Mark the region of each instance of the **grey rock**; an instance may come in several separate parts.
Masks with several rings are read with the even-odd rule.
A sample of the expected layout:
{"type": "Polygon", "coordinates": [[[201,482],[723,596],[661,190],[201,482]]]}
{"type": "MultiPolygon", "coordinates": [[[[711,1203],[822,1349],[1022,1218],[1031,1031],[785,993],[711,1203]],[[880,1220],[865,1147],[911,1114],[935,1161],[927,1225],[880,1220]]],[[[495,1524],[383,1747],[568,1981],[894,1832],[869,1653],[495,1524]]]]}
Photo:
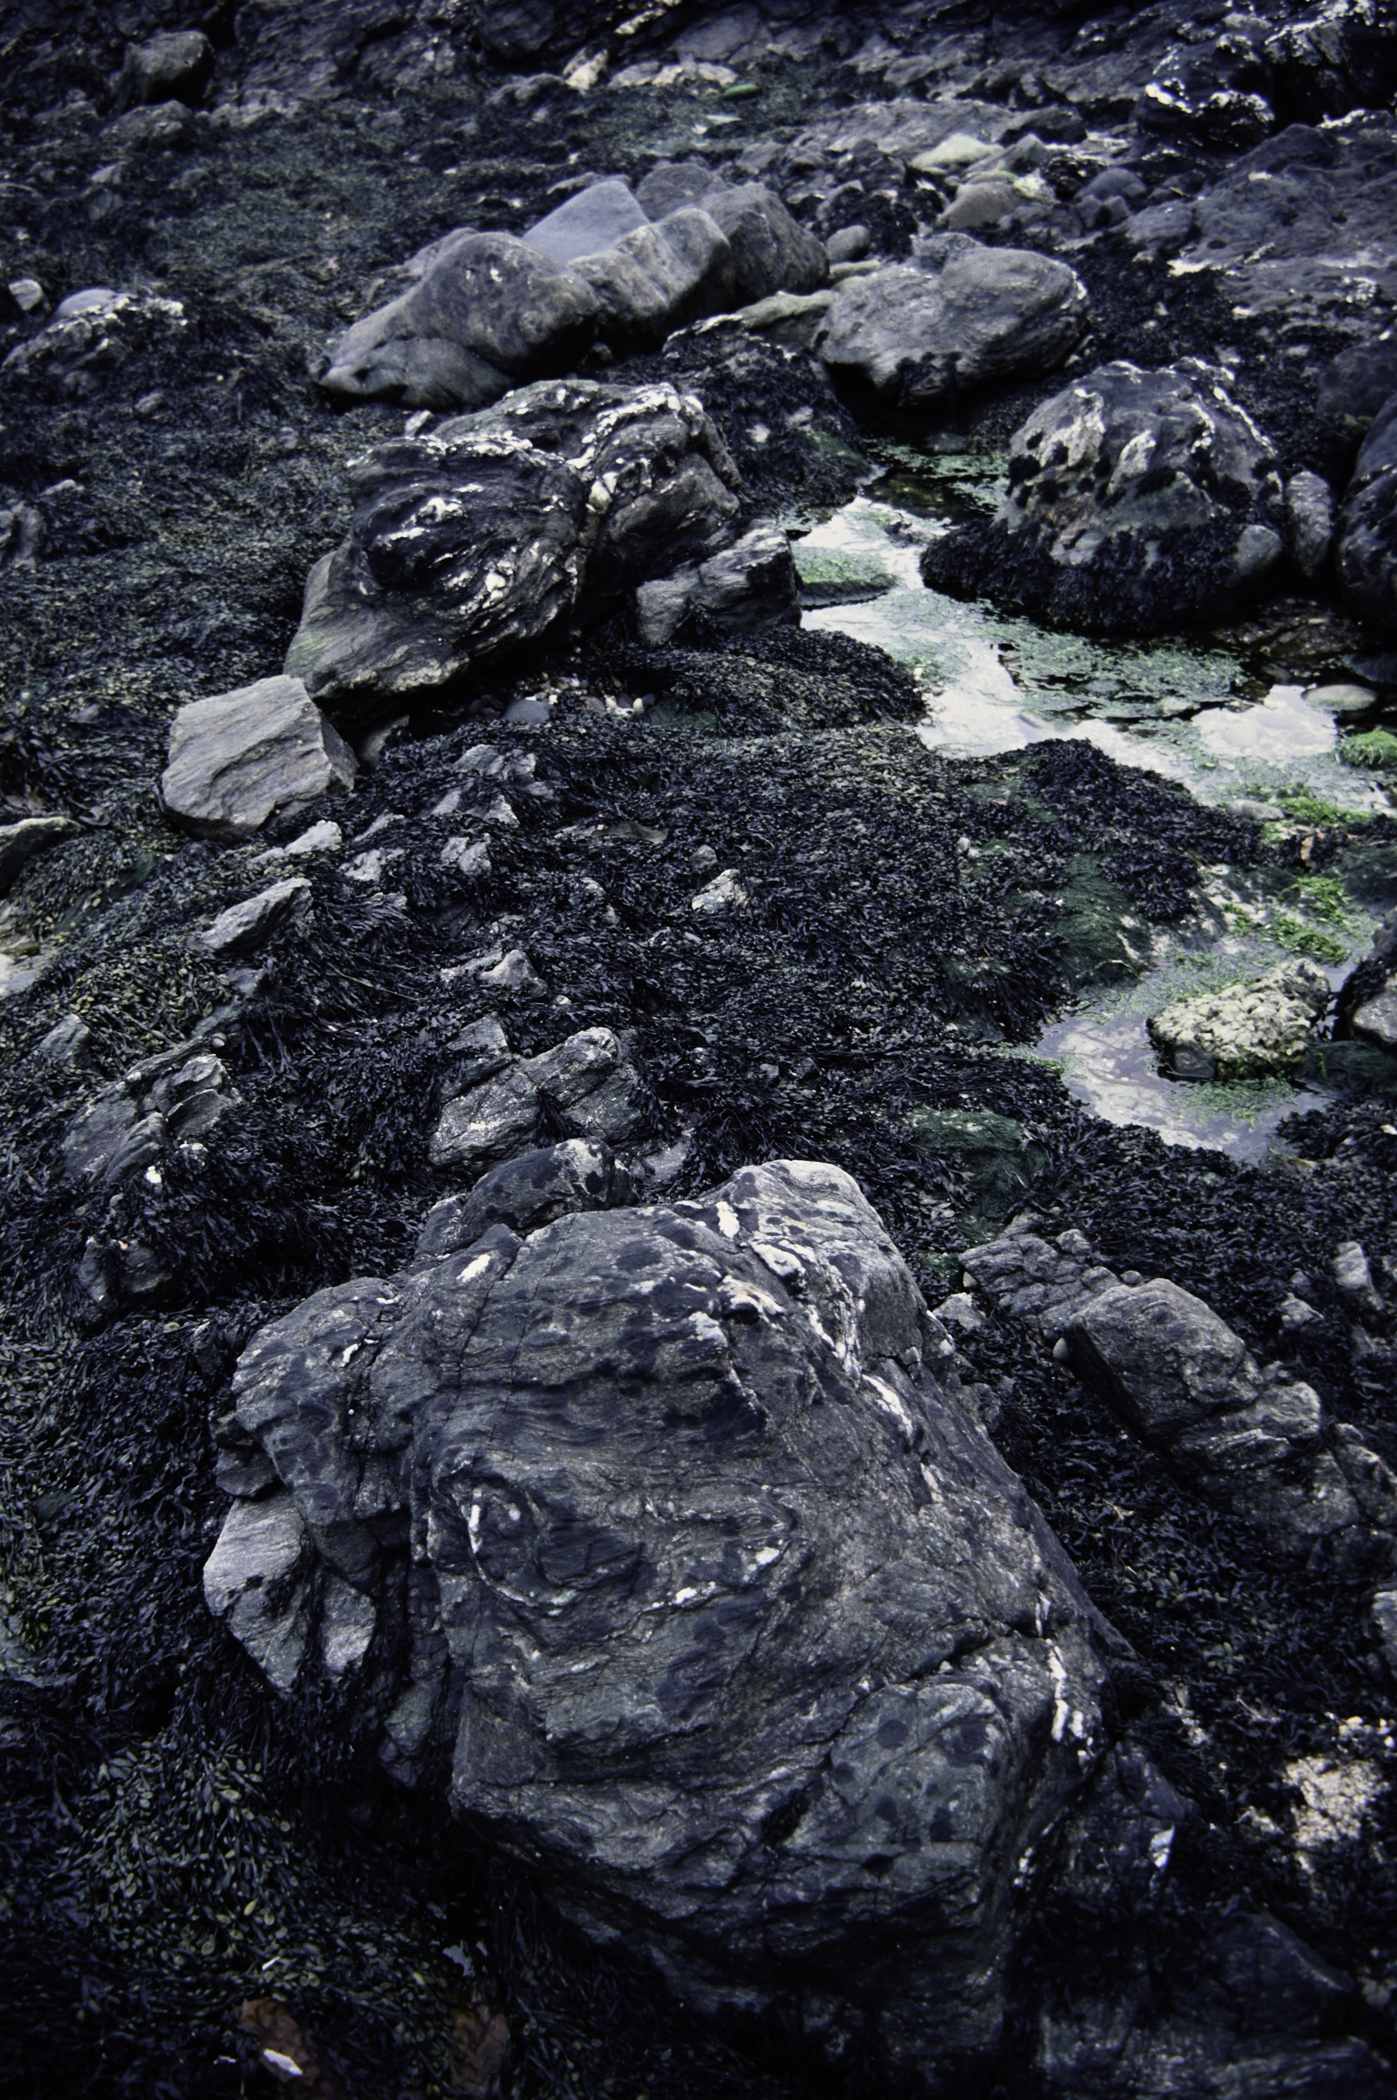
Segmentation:
{"type": "Polygon", "coordinates": [[[1008,490],[992,522],[954,532],[925,550],[922,575],[933,586],[1025,603],[1059,624],[1113,631],[1152,631],[1220,617],[1258,596],[1276,570],[1287,526],[1279,463],[1270,443],[1227,391],[1227,373],[1190,359],[1152,372],[1121,361],[1098,368],[1046,402],[1015,433],[1011,446],[1008,490]]]}
{"type": "Polygon", "coordinates": [[[1241,1340],[1204,1302],[1168,1281],[1158,1279],[1134,1289],[1122,1285],[1102,1293],[1076,1315],[1065,1331],[1072,1362],[1083,1377],[1098,1387],[1134,1430],[1164,1453],[1173,1467],[1200,1492],[1258,1523],[1279,1549],[1296,1556],[1360,1523],[1361,1511],[1332,1455],[1316,1447],[1322,1420],[1319,1398],[1307,1384],[1284,1382],[1283,1374],[1263,1375],[1241,1340]]]}
{"type": "Polygon", "coordinates": [[[72,1181],[92,1180],[100,1175],[123,1142],[137,1115],[136,1102],[125,1086],[120,1084],[106,1089],[76,1117],[65,1133],[61,1146],[65,1174],[72,1181]]]}
{"type": "Polygon", "coordinates": [[[546,986],[535,970],[526,952],[521,948],[507,949],[497,947],[460,965],[449,967],[441,973],[444,982],[451,983],[464,976],[490,991],[534,1000],[546,997],[546,986]]]}
{"type": "Polygon", "coordinates": [[[1332,994],[1328,980],[1314,964],[1298,958],[1250,982],[1173,1004],[1147,1020],[1151,1041],[1178,1077],[1192,1079],[1234,1078],[1283,1072],[1299,1064],[1312,1042],[1314,1025],[1329,1007],[1332,994]]]}
{"type": "Polygon", "coordinates": [[[1390,1052],[1397,1053],[1397,972],[1388,977],[1379,991],[1356,1007],[1351,1018],[1351,1026],[1354,1034],[1390,1052]]]}
{"type": "Polygon", "coordinates": [[[81,827],[65,816],[52,815],[26,818],[0,826],[0,896],[6,894],[22,870],[33,859],[78,833],[81,827]]]}
{"type": "Polygon", "coordinates": [[[37,1047],[36,1055],[46,1062],[61,1068],[76,1070],[85,1068],[89,1063],[90,1030],[77,1014],[67,1013],[49,1030],[37,1047]]]}
{"type": "Polygon", "coordinates": [[[725,235],[706,211],[684,207],[656,225],[643,225],[602,251],[577,258],[573,266],[590,287],[598,304],[598,333],[621,349],[658,342],[687,321],[731,307],[738,296],[733,254],[725,235]]]}
{"type": "Polygon", "coordinates": [[[623,179],[614,177],[601,180],[580,191],[526,229],[521,238],[562,266],[612,247],[628,235],[648,224],[650,215],[623,179]]]}
{"type": "Polygon", "coordinates": [[[837,382],[893,407],[922,408],[956,397],[957,392],[1019,373],[1051,370],[1067,356],[1087,325],[1087,294],[1076,274],[1061,261],[1023,249],[987,248],[962,234],[928,244],[926,266],[896,265],[841,284],[816,337],[815,348],[837,382]]]}
{"type": "Polygon", "coordinates": [[[556,0],[485,0],[477,13],[481,38],[488,51],[503,59],[515,60],[532,56],[544,48],[555,32],[557,21],[556,0]]]}
{"type": "MultiPolygon", "coordinates": [[[[1113,1642],[1037,1511],[963,1406],[938,1385],[925,1352],[935,1329],[899,1256],[849,1176],[827,1166],[786,1162],[743,1171],[701,1203],[570,1213],[518,1240],[503,1227],[400,1281],[323,1293],[254,1338],[235,1375],[239,1419],[289,1484],[261,1520],[275,1553],[245,1541],[268,1504],[235,1504],[208,1575],[211,1603],[230,1623],[254,1568],[299,1572],[306,1500],[324,1480],[329,1507],[397,1509],[419,1542],[407,1576],[411,1649],[394,1686],[365,1688],[352,1708],[391,1772],[420,1784],[431,1744],[454,1746],[450,1805],[547,1878],[568,1916],[603,1942],[619,1936],[694,2005],[762,2012],[804,1975],[822,1977],[837,2020],[870,2022],[894,2065],[928,2067],[950,2052],[992,2050],[1001,2030],[1006,1966],[1026,1908],[1009,1897],[1016,1871],[1080,1797],[1103,1745],[1096,1692],[1113,1642]]],[[[373,1601],[403,1578],[405,1542],[359,1590],[373,1601]]],[[[283,1655],[255,1621],[250,1633],[286,1676],[283,1655]]]]}
{"type": "Polygon", "coordinates": [[[868,255],[871,245],[871,237],[869,229],[861,223],[854,223],[840,229],[831,235],[825,243],[828,259],[831,267],[861,259],[868,255]]]}
{"type": "Polygon", "coordinates": [[[481,415],[449,421],[432,433],[379,446],[351,471],[355,509],[350,538],[310,572],[300,626],[285,660],[288,674],[301,677],[312,696],[348,718],[382,712],[385,697],[420,695],[535,638],[575,611],[599,619],[639,583],[718,550],[738,505],[730,490],[737,477],[717,432],[698,400],[662,383],[631,389],[559,380],[528,388],[481,415]]]}
{"type": "Polygon", "coordinates": [[[782,290],[798,293],[813,292],[828,281],[829,261],[823,244],[793,219],[778,196],[759,184],[742,184],[709,192],[703,206],[725,235],[732,253],[736,297],[742,304],[756,301],[782,290]]]}
{"type": "Polygon", "coordinates": [[[1289,545],[1296,565],[1307,582],[1313,582],[1321,573],[1328,558],[1334,532],[1334,510],[1333,495],[1328,483],[1318,474],[1303,470],[1290,479],[1285,492],[1289,545]]]}
{"type": "Polygon", "coordinates": [[[1024,202],[1022,194],[1007,176],[997,174],[986,178],[967,182],[961,185],[952,204],[939,217],[936,224],[945,231],[971,231],[992,225],[1018,208],[1024,202]]]}
{"type": "Polygon", "coordinates": [[[1387,633],[1397,633],[1397,393],[1379,413],[1361,449],[1344,501],[1336,535],[1335,564],[1340,586],[1351,609],[1387,633]]]}
{"type": "Polygon", "coordinates": [[[700,206],[711,191],[719,185],[719,179],[705,161],[692,160],[684,162],[657,162],[636,187],[635,196],[650,220],[658,221],[687,206],[700,206]]]}
{"type": "Polygon", "coordinates": [[[161,790],[166,809],[177,822],[197,835],[232,843],[251,836],[276,812],[302,808],[335,789],[348,789],[358,771],[353,753],[312,700],[298,677],[281,675],[180,707],[174,719],[161,790]]]}
{"type": "Polygon", "coordinates": [[[446,1103],[428,1144],[431,1164],[477,1166],[521,1150],[531,1135],[546,1104],[582,1137],[619,1142],[631,1135],[638,1120],[640,1096],[637,1077],[623,1057],[621,1044],[610,1029],[581,1030],[542,1055],[515,1062],[497,1076],[486,1079],[446,1103]]]}
{"type": "Polygon", "coordinates": [[[188,105],[178,100],[169,100],[147,107],[137,107],[118,117],[106,128],[105,135],[121,148],[168,148],[188,137],[194,126],[188,105]]]}
{"type": "Polygon", "coordinates": [[[214,69],[215,53],[207,35],[193,30],[161,33],[128,48],[115,91],[119,110],[135,105],[151,106],[175,100],[193,107],[199,103],[214,69]]]}
{"type": "Polygon", "coordinates": [[[1350,1310],[1357,1316],[1380,1316],[1383,1311],[1383,1301],[1375,1286],[1369,1261],[1362,1244],[1357,1241],[1345,1241],[1337,1247],[1330,1263],[1330,1270],[1336,1287],[1350,1310]]]}
{"type": "Polygon", "coordinates": [[[439,1260],[470,1245],[497,1223],[524,1234],[571,1212],[618,1207],[633,1200],[632,1177],[604,1142],[576,1138],[521,1154],[487,1172],[467,1194],[445,1198],[430,1210],[417,1239],[414,1261],[439,1260]]]}
{"type": "Polygon", "coordinates": [[[294,876],[272,885],[253,896],[227,908],[216,917],[211,926],[195,936],[199,945],[215,955],[242,953],[258,945],[290,918],[303,916],[310,907],[313,895],[310,882],[304,876],[294,876]]]}
{"type": "Polygon", "coordinates": [[[679,571],[674,576],[643,585],[636,591],[636,625],[642,641],[649,647],[664,647],[684,627],[692,627],[699,639],[710,633],[730,637],[774,626],[800,624],[800,584],[785,531],[773,521],[761,521],[733,545],[702,564],[679,571]]]}
{"type": "Polygon", "coordinates": [[[1376,1590],[1370,1599],[1369,1610],[1371,1620],[1378,1639],[1380,1651],[1389,1671],[1397,1679],[1397,1587],[1383,1587],[1376,1590]]]}
{"type": "Polygon", "coordinates": [[[211,1613],[224,1623],[279,1693],[289,1692],[298,1673],[309,1635],[309,1571],[312,1559],[311,1541],[291,1495],[282,1491],[263,1501],[234,1501],[203,1573],[204,1595],[211,1613]]]}
{"type": "Polygon", "coordinates": [[[496,1014],[487,1014],[452,1038],[449,1047],[454,1059],[458,1085],[469,1087],[503,1069],[512,1060],[506,1030],[496,1014]]]}
{"type": "Polygon", "coordinates": [[[1334,1455],[1321,1445],[1322,1413],[1318,1397],[1307,1384],[1288,1381],[1280,1367],[1261,1372],[1240,1338],[1201,1300],[1165,1279],[1126,1284],[1095,1259],[1086,1236],[1072,1230],[1046,1242],[1021,1218],[998,1238],[961,1256],[967,1275],[1001,1312],[1060,1345],[1054,1353],[1100,1390],[1131,1429],[1160,1452],[1175,1472],[1201,1496],[1254,1522],[1281,1555],[1298,1558],[1323,1541],[1336,1557],[1368,1551],[1364,1509],[1334,1455]]]}
{"type": "Polygon", "coordinates": [[[521,381],[568,368],[592,341],[597,317],[597,301],[585,281],[530,244],[503,233],[476,233],[463,228],[437,244],[433,263],[407,291],[354,324],[331,343],[318,384],[343,399],[392,398],[406,406],[439,410],[477,407],[496,400],[521,381]]]}
{"type": "Polygon", "coordinates": [[[182,303],[151,294],[92,287],[70,295],[60,303],[47,326],[9,351],[0,373],[18,379],[48,378],[68,393],[80,397],[92,392],[135,350],[159,345],[174,351],[189,327],[182,303]]]}

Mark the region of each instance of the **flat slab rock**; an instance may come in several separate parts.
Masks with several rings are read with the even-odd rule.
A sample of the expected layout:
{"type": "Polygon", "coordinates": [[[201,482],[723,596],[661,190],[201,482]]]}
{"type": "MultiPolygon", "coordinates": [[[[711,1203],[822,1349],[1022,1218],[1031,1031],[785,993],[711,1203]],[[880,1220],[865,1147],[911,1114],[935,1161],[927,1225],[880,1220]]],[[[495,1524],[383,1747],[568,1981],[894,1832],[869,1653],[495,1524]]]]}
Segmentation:
{"type": "Polygon", "coordinates": [[[1312,1040],[1314,1026],[1330,1004],[1332,993],[1327,977],[1312,963],[1300,958],[1251,981],[1192,999],[1173,1003],[1147,1021],[1150,1037],[1162,1058],[1178,1077],[1204,1080],[1262,1075],[1290,1070],[1302,1060],[1312,1040]]]}
{"type": "MultiPolygon", "coordinates": [[[[759,2009],[790,1989],[816,1988],[835,2023],[872,2023],[895,2062],[928,2069],[945,2051],[992,2047],[1003,2010],[1003,1968],[1025,1905],[1009,1893],[1042,1835],[1079,1798],[1103,1748],[1097,1689],[1114,1643],[1041,1516],[935,1366],[952,1347],[856,1183],[833,1166],[791,1160],[743,1170],[701,1202],[570,1211],[520,1237],[496,1221],[471,1245],[433,1223],[409,1271],[325,1289],[253,1338],[235,1373],[236,1437],[271,1466],[271,1493],[235,1501],[204,1577],[209,1605],[284,1691],[321,1669],[358,1688],[344,1724],[371,1733],[388,1768],[415,1785],[450,1751],[450,1805],[548,1877],[555,1901],[596,1939],[622,1938],[698,2006],[759,2009]]],[[[548,1201],[615,1200],[603,1158],[527,1171],[548,1201]]]]}
{"type": "Polygon", "coordinates": [[[197,835],[231,843],[252,836],[275,812],[304,807],[335,789],[348,789],[358,771],[354,753],[311,699],[300,679],[280,674],[220,695],[184,704],[174,718],[161,790],[167,812],[184,828],[197,835]]]}

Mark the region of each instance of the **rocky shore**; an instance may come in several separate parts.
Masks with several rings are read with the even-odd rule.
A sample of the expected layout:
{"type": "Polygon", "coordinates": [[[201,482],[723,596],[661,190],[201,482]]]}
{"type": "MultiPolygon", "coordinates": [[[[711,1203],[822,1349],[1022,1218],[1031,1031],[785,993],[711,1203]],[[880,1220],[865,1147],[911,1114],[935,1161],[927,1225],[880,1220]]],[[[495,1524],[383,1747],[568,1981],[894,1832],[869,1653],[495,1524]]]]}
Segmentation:
{"type": "Polygon", "coordinates": [[[0,243],[0,1067],[5,1203],[0,1324],[0,1873],[6,2062],[25,2095],[657,2096],[1378,2097],[1397,2088],[1397,165],[1397,26],[1380,5],[846,13],[802,1],[567,12],[547,0],[17,4],[4,13],[0,243]],[[1044,1034],[1118,996],[1136,1061],[1182,1122],[1100,1113],[1044,1034]],[[979,621],[975,677],[955,669],[959,610],[979,621]],[[929,645],[877,614],[916,593],[929,645]]]}

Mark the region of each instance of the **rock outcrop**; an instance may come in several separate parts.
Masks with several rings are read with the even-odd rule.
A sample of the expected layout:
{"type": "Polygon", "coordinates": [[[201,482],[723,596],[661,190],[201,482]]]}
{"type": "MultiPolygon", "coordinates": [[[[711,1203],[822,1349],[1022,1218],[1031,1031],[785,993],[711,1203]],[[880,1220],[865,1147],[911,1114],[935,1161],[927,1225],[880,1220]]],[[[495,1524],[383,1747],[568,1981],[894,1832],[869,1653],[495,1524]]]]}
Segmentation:
{"type": "Polygon", "coordinates": [[[926,408],[993,380],[1053,369],[1066,358],[1087,326],[1087,296],[1083,284],[1066,264],[1027,250],[986,247],[962,233],[924,243],[919,265],[896,265],[849,281],[838,289],[814,338],[814,348],[842,388],[870,404],[906,409],[926,408]]]}
{"type": "Polygon", "coordinates": [[[1345,596],[1354,611],[1387,633],[1397,633],[1397,397],[1395,393],[1379,412],[1362,447],[1342,506],[1336,542],[1336,570],[1345,596]]]}
{"type": "Polygon", "coordinates": [[[1047,401],[1015,432],[1010,451],[1009,488],[992,523],[957,530],[928,548],[922,563],[924,579],[939,588],[1018,601],[1062,625],[1115,632],[1151,632],[1224,616],[1260,593],[1285,552],[1286,514],[1279,462],[1272,445],[1229,394],[1225,372],[1190,359],[1153,372],[1120,360],[1100,368],[1047,401]]]}
{"type": "Polygon", "coordinates": [[[694,2003],[756,2010],[789,1990],[821,1993],[836,2029],[860,2026],[908,2068],[993,2044],[1001,2017],[1004,1967],[1039,1843],[1080,1794],[1102,1745],[1096,1694],[1112,1642],[1035,1508],[933,1368],[948,1345],[857,1184],[834,1167],[784,1161],[743,1171],[700,1203],[571,1212],[519,1239],[498,1221],[470,1246],[430,1225],[411,1271],[328,1288],[256,1335],[239,1362],[227,1438],[261,1461],[264,1492],[235,1500],[204,1576],[209,1604],[283,1692],[304,1672],[359,1673],[360,1711],[391,1771],[422,1782],[435,1744],[449,1749],[454,1808],[548,1878],[557,1901],[597,1939],[622,1937],[694,2003]]]}
{"type": "Polygon", "coordinates": [[[543,383],[510,397],[491,411],[442,423],[435,432],[382,444],[357,463],[351,479],[356,511],[348,540],[312,568],[300,624],[285,666],[330,713],[350,717],[386,713],[385,703],[446,685],[474,667],[541,635],[574,612],[599,620],[640,584],[719,551],[737,509],[735,468],[699,400],[665,383],[624,389],[575,380],[543,383]]]}

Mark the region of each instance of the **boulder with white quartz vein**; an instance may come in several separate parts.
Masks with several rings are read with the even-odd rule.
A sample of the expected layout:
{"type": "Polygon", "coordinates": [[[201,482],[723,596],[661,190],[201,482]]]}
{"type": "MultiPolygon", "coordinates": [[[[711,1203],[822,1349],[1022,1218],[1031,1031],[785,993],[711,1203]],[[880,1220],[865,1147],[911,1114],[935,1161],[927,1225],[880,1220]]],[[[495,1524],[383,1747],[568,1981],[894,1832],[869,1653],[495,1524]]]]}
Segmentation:
{"type": "MultiPolygon", "coordinates": [[[[237,1366],[235,1430],[270,1458],[279,1485],[268,1504],[235,1502],[205,1575],[210,1604],[280,1686],[321,1659],[359,1693],[341,1710],[409,1784],[450,1767],[450,1807],[547,1877],[552,1898],[588,1933],[625,1942],[696,2005],[761,2012],[794,1990],[819,1989],[833,2019],[868,2023],[893,2063],[926,2067],[952,2053],[994,2048],[1003,2016],[1006,1968],[1027,1908],[1014,1883],[1041,1838],[1075,1807],[1105,1746],[1097,1694],[1113,1638],[1024,1489],[931,1366],[949,1345],[856,1182],[834,1166],[779,1162],[744,1170],[700,1202],[572,1210],[520,1238],[499,1222],[468,1247],[429,1231],[405,1275],[326,1289],[256,1335],[237,1366]],[[367,1602],[395,1663],[373,1675],[347,1660],[367,1602]]],[[[551,1055],[566,1086],[589,1059],[577,1037],[551,1055]]],[[[615,1201],[603,1172],[590,1201],[615,1201]]]]}

